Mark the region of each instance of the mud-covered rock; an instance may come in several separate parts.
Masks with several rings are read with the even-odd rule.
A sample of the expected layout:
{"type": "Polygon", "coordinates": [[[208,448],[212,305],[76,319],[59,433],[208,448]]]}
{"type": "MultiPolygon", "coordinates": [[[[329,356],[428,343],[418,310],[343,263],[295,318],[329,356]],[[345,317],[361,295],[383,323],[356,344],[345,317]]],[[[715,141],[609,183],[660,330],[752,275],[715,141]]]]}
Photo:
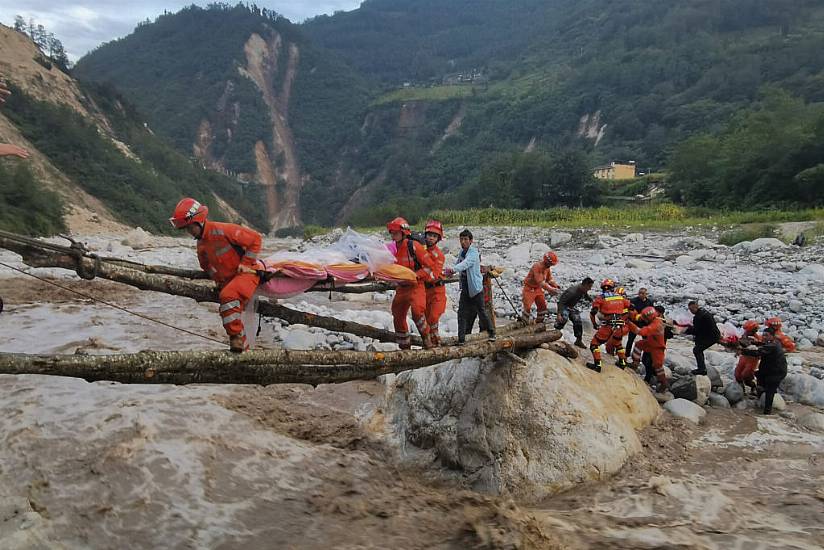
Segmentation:
{"type": "Polygon", "coordinates": [[[442,466],[455,470],[477,490],[495,493],[509,493],[519,498],[534,501],[569,487],[581,481],[600,479],[621,468],[625,461],[641,449],[636,430],[651,423],[659,413],[659,407],[642,380],[631,372],[606,366],[600,375],[549,351],[537,350],[528,354],[526,366],[504,359],[498,361],[469,359],[404,373],[398,376],[387,400],[387,414],[393,426],[399,451],[407,460],[430,464],[436,458],[442,466]]]}

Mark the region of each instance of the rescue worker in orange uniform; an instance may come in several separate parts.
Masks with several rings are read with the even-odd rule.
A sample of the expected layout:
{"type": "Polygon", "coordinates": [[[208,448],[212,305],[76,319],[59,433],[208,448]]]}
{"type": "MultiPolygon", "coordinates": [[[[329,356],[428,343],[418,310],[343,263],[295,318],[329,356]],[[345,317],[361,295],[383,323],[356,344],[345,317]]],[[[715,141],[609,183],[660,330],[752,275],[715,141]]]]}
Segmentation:
{"type": "Polygon", "coordinates": [[[663,394],[669,390],[668,382],[664,368],[664,364],[666,348],[665,327],[664,321],[654,307],[649,306],[640,311],[640,318],[647,324],[640,328],[630,320],[626,325],[632,333],[640,336],[644,339],[635,343],[632,352],[632,359],[633,367],[637,370],[640,364],[642,353],[646,353],[650,357],[652,369],[658,380],[657,393],[663,394]]]}
{"type": "Polygon", "coordinates": [[[534,264],[523,282],[522,300],[523,304],[523,320],[528,321],[531,317],[531,309],[534,302],[537,309],[537,323],[543,323],[548,313],[548,306],[544,293],[547,292],[552,295],[557,294],[560,287],[555,281],[551,273],[551,267],[557,265],[558,257],[554,252],[548,251],[543,257],[541,261],[534,264]]]}
{"type": "Polygon", "coordinates": [[[772,328],[775,332],[775,339],[779,341],[783,349],[787,353],[791,353],[796,351],[796,345],[793,339],[782,331],[782,320],[778,317],[774,317],[766,320],[765,324],[767,328],[772,328]]]}
{"type": "Polygon", "coordinates": [[[431,341],[433,346],[440,346],[439,331],[439,320],[445,311],[447,302],[443,271],[445,261],[445,257],[438,245],[444,235],[442,222],[435,220],[429,220],[425,226],[425,238],[435,280],[425,283],[426,295],[426,320],[429,327],[431,341]]]}
{"type": "Polygon", "coordinates": [[[184,198],[178,203],[170,220],[171,224],[178,229],[184,229],[197,240],[197,253],[200,266],[217,285],[219,289],[219,311],[224,328],[229,336],[230,350],[239,353],[248,349],[245,332],[241,316],[246,305],[253,295],[260,281],[257,269],[262,239],[260,234],[253,230],[236,224],[207,221],[208,207],[191,198],[184,198]]]}
{"type": "Polygon", "coordinates": [[[387,223],[387,228],[396,246],[396,263],[415,271],[417,278],[417,282],[413,284],[402,284],[397,287],[391,308],[398,345],[402,349],[411,349],[410,336],[407,319],[407,315],[411,308],[413,320],[420,334],[423,341],[424,348],[428,349],[432,347],[430,336],[430,329],[426,319],[426,295],[425,282],[435,282],[434,268],[431,258],[426,249],[422,244],[410,238],[411,230],[407,221],[403,217],[398,217],[387,223]]]}
{"type": "Polygon", "coordinates": [[[629,308],[629,300],[624,296],[615,293],[615,281],[606,278],[601,284],[602,292],[595,298],[590,314],[590,319],[593,327],[596,331],[591,341],[590,347],[593,357],[593,362],[586,364],[588,368],[600,373],[602,367],[600,346],[606,343],[606,349],[609,354],[617,354],[618,359],[615,365],[622,369],[626,368],[626,354],[623,344],[623,337],[625,333],[626,315],[629,308]],[[603,323],[599,325],[596,315],[602,316],[603,323]]]}
{"type": "Polygon", "coordinates": [[[758,332],[759,324],[756,320],[748,320],[743,325],[744,335],[739,339],[739,359],[734,374],[736,381],[742,386],[742,390],[746,393],[746,387],[750,387],[753,393],[757,387],[755,380],[755,375],[760,359],[758,356],[754,356],[743,354],[740,350],[752,345],[758,346],[763,342],[758,332]]]}

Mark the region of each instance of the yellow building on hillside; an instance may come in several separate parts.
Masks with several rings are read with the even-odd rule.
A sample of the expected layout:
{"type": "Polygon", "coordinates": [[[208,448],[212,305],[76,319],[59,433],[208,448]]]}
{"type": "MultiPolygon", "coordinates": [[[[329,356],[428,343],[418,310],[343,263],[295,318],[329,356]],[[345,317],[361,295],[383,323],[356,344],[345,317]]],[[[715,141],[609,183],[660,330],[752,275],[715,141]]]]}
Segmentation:
{"type": "Polygon", "coordinates": [[[630,161],[626,163],[616,162],[614,161],[607,165],[596,167],[593,172],[594,177],[600,179],[620,180],[636,178],[636,166],[634,161],[630,161]]]}

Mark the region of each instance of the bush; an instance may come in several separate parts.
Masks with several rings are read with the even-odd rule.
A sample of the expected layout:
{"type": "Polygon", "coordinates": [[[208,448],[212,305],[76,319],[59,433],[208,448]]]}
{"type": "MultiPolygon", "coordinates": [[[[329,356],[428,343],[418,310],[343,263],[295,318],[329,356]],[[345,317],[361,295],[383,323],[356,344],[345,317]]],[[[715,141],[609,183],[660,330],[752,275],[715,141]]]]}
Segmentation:
{"type": "Polygon", "coordinates": [[[25,164],[18,163],[16,167],[5,162],[0,162],[0,229],[33,236],[49,236],[66,230],[63,218],[63,204],[61,198],[55,193],[42,187],[25,164]]]}

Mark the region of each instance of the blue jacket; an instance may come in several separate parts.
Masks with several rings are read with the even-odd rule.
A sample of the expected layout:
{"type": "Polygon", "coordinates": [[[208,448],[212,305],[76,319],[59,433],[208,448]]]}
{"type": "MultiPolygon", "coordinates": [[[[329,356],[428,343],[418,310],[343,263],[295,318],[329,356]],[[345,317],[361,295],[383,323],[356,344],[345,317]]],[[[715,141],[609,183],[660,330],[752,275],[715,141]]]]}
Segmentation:
{"type": "Polygon", "coordinates": [[[455,272],[466,272],[468,286],[467,290],[470,297],[474,297],[483,290],[483,283],[480,269],[481,265],[479,252],[475,245],[470,245],[467,251],[462,249],[458,257],[458,262],[454,267],[455,272]]]}

